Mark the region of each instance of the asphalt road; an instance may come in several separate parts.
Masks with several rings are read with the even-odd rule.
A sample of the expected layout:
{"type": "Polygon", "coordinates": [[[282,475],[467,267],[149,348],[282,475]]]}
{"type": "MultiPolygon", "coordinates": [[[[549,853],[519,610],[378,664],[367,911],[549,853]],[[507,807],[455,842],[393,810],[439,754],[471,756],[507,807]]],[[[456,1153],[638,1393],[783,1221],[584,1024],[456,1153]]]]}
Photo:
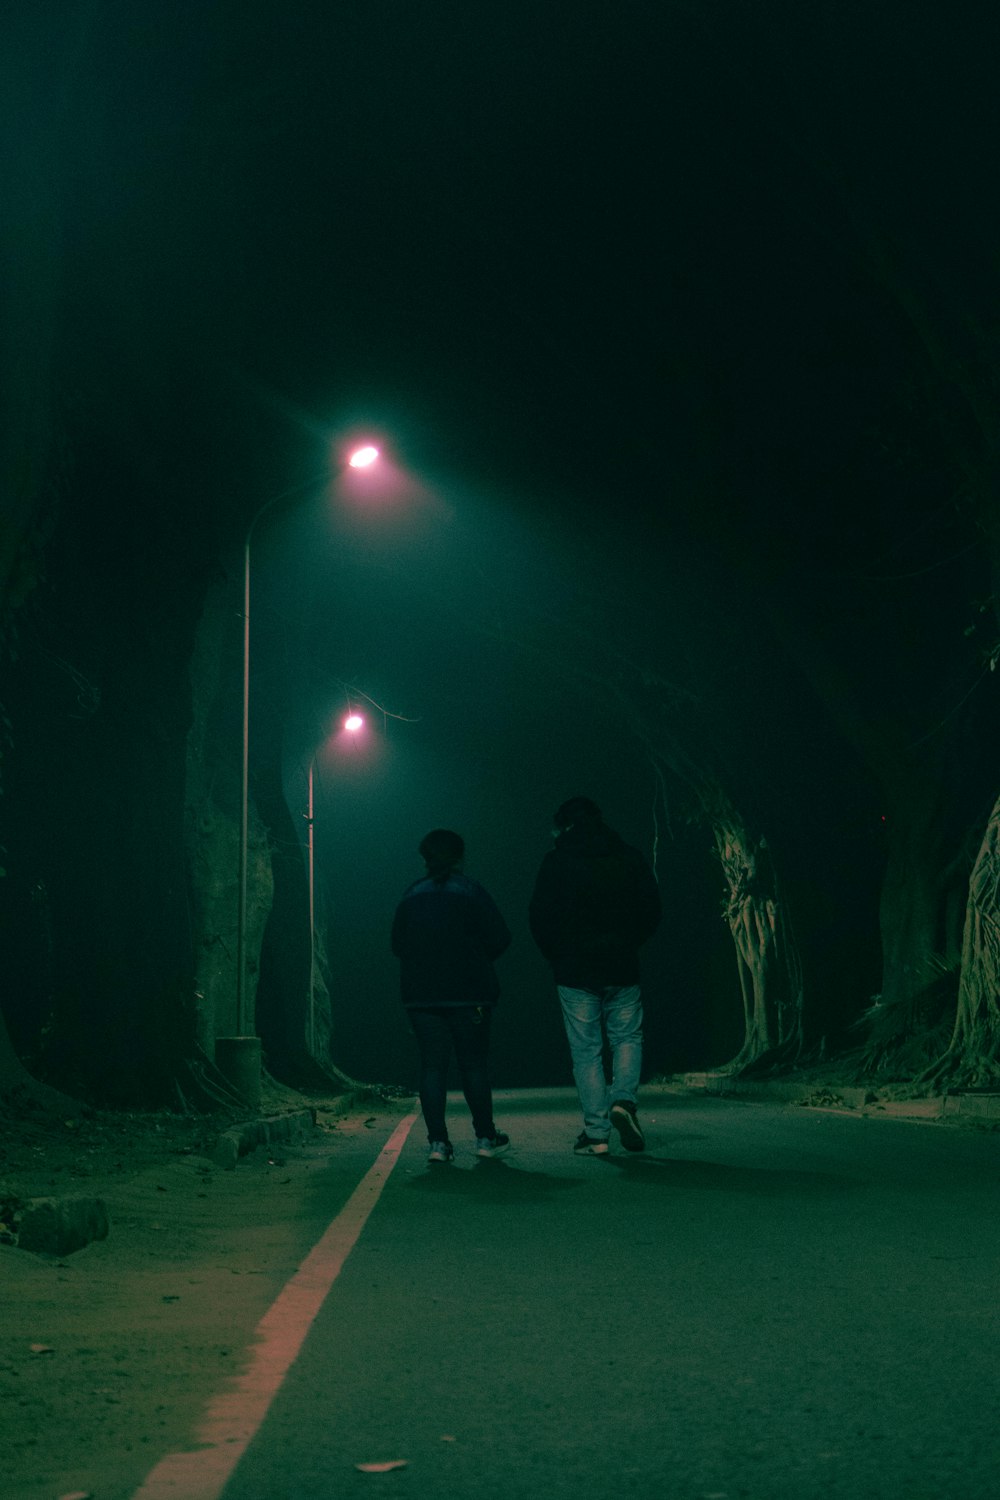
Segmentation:
{"type": "Polygon", "coordinates": [[[654,1500],[854,1500],[863,1496],[975,1500],[1000,1497],[998,1346],[1000,1136],[991,1133],[687,1096],[644,1100],[645,1155],[577,1159],[569,1149],[580,1123],[570,1094],[499,1095],[495,1114],[514,1142],[505,1159],[477,1162],[461,1105],[452,1106],[455,1164],[428,1169],[419,1119],[262,1424],[224,1490],[225,1500],[351,1500],[374,1495],[439,1500],[552,1500],[631,1495],[654,1500]],[[356,1463],[398,1461],[406,1467],[362,1473],[356,1463]]]}

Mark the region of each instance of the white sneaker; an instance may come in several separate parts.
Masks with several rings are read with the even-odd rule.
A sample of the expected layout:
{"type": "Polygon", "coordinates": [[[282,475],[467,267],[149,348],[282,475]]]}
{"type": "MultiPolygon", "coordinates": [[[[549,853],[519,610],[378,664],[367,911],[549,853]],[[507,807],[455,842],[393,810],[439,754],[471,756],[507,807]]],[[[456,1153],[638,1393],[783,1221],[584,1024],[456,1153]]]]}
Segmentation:
{"type": "Polygon", "coordinates": [[[493,1137],[482,1137],[476,1139],[476,1153],[479,1158],[489,1159],[495,1157],[507,1150],[510,1144],[509,1135],[498,1131],[493,1137]]]}

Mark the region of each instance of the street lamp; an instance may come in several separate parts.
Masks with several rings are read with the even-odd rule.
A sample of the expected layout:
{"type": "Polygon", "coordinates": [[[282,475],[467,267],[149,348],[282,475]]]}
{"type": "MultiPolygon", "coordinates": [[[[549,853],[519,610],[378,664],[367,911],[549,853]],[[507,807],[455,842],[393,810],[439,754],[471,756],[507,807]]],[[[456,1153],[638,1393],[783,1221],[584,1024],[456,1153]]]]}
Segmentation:
{"type": "MultiPolygon", "coordinates": [[[[308,1022],[310,1055],[315,1057],[316,930],[315,915],[314,776],[316,757],[314,753],[310,760],[308,772],[307,853],[310,949],[308,1022]]],[[[344,721],[343,728],[351,733],[357,733],[364,725],[364,716],[352,711],[344,721]]]]}
{"type": "Polygon", "coordinates": [[[350,467],[358,469],[369,467],[376,462],[379,456],[379,450],[374,445],[363,445],[352,452],[348,461],[350,467]]]}
{"type": "MultiPolygon", "coordinates": [[[[273,497],[259,508],[250,523],[245,536],[243,554],[243,653],[242,758],[240,812],[237,935],[237,952],[236,1023],[238,1039],[256,1036],[250,1029],[253,1019],[248,1001],[246,968],[247,920],[249,776],[250,638],[251,544],[256,527],[266,513],[282,500],[287,500],[302,490],[298,488],[273,497]]],[[[379,458],[379,450],[369,443],[353,450],[348,459],[349,466],[356,469],[370,468],[379,458]]]]}

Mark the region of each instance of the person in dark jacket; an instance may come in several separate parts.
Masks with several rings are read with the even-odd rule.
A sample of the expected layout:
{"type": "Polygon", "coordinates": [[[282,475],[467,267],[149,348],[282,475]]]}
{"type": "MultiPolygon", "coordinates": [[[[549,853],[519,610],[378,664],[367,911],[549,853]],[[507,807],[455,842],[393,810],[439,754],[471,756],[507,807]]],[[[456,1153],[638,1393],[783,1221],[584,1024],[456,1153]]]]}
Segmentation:
{"type": "Polygon", "coordinates": [[[661,902],[655,878],[644,856],[604,823],[599,807],[587,797],[574,797],[558,808],[554,820],[555,847],[543,857],[528,911],[532,936],[554,971],[585,1127],[573,1146],[578,1154],[607,1155],[612,1125],[627,1151],[644,1150],[644,1137],[636,1112],[642,1057],[642,1008],[638,949],[654,934],[661,916],[661,902]],[[613,1059],[610,1092],[602,1058],[605,1032],[613,1059]]]}
{"type": "Polygon", "coordinates": [[[451,1162],[454,1154],[446,1123],[447,1070],[452,1048],[458,1063],[465,1099],[471,1113],[478,1157],[491,1158],[507,1148],[510,1138],[497,1130],[493,1117],[488,1061],[492,1013],[500,994],[494,963],[509,947],[512,937],[501,914],[484,887],[463,873],[464,840],[452,830],[436,829],[426,835],[419,847],[427,873],[406,890],[395,912],[391,937],[392,951],[400,960],[401,998],[407,1010],[420,1050],[420,1099],[429,1141],[428,1161],[451,1162]]]}

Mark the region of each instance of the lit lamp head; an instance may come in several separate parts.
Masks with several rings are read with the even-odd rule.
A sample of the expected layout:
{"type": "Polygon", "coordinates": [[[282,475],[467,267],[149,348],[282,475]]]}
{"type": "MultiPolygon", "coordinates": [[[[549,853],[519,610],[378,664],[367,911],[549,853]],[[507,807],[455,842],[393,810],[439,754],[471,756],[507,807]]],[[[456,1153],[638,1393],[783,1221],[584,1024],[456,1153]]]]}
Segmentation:
{"type": "Polygon", "coordinates": [[[370,467],[379,458],[379,451],[374,445],[365,445],[353,451],[348,461],[350,467],[358,469],[370,467]]]}
{"type": "Polygon", "coordinates": [[[354,733],[360,730],[364,723],[363,715],[353,712],[344,720],[344,728],[349,732],[354,733]]]}

